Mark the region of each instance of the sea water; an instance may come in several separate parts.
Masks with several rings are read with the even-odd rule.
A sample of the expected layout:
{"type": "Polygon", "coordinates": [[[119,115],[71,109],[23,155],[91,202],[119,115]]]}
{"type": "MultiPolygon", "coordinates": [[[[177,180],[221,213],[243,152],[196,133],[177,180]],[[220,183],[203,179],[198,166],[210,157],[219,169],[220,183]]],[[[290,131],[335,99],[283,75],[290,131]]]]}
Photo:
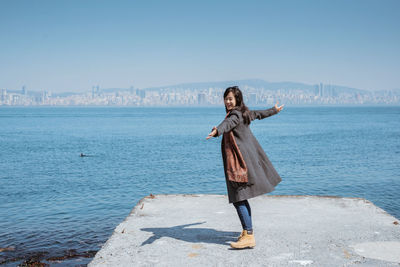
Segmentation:
{"type": "MultiPolygon", "coordinates": [[[[87,263],[112,233],[113,229],[125,218],[140,199],[149,194],[189,193],[198,194],[227,194],[220,149],[221,137],[205,140],[208,133],[225,118],[225,108],[122,108],[112,107],[0,107],[0,247],[9,249],[0,253],[0,262],[11,266],[30,258],[59,260],[51,263],[63,263],[66,259],[87,257],[80,263],[87,263]]],[[[282,112],[261,121],[252,122],[251,129],[283,180],[271,194],[286,195],[327,195],[365,198],[400,219],[399,193],[400,189],[400,107],[391,106],[357,107],[285,107],[282,112]]]]}

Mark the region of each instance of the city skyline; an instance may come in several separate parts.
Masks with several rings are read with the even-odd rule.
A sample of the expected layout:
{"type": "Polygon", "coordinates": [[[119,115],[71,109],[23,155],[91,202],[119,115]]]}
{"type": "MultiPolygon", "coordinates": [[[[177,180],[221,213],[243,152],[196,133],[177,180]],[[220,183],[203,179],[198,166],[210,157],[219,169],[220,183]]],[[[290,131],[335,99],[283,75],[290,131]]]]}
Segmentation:
{"type": "MultiPolygon", "coordinates": [[[[19,88],[0,88],[0,90],[6,90],[10,92],[21,92],[22,94],[33,93],[31,92],[38,93],[46,92],[63,95],[68,94],[84,94],[93,91],[93,88],[104,90],[126,90],[134,88],[144,90],[149,90],[171,88],[180,88],[180,87],[188,89],[192,88],[196,90],[212,87],[221,87],[238,86],[243,85],[248,88],[250,83],[250,87],[267,87],[271,89],[276,89],[285,85],[284,87],[288,86],[292,88],[301,87],[299,88],[308,87],[312,87],[316,85],[325,84],[321,81],[310,84],[302,83],[293,81],[289,81],[271,82],[260,79],[244,79],[242,80],[223,81],[209,82],[197,82],[181,83],[168,85],[164,85],[156,87],[141,88],[131,85],[124,87],[114,87],[105,88],[99,84],[92,85],[91,88],[87,88],[81,91],[77,91],[69,90],[60,92],[54,91],[50,89],[41,89],[29,88],[28,86],[24,85],[19,88]]],[[[368,90],[361,88],[355,88],[344,85],[328,84],[329,86],[333,86],[339,88],[362,91],[374,92],[375,91],[400,91],[400,88],[396,88],[391,90],[368,90]]]]}
{"type": "Polygon", "coordinates": [[[400,20],[400,2],[395,0],[375,1],[370,0],[338,1],[246,1],[203,1],[199,2],[175,1],[71,1],[25,0],[17,1],[5,0],[0,2],[2,13],[0,20],[0,88],[15,90],[25,86],[34,90],[46,90],[54,92],[81,92],[99,83],[106,88],[114,87],[123,88],[132,85],[142,88],[156,87],[181,83],[250,79],[257,78],[273,82],[284,81],[296,81],[308,84],[320,83],[344,85],[369,91],[400,89],[400,20]]]}
{"type": "Polygon", "coordinates": [[[400,90],[394,90],[370,91],[322,83],[311,85],[290,82],[274,83],[253,79],[254,80],[226,81],[215,83],[192,83],[154,88],[141,89],[133,87],[127,88],[102,88],[98,85],[92,86],[90,91],[78,93],[69,92],[52,94],[48,91],[29,91],[25,86],[20,90],[8,91],[4,89],[0,89],[0,106],[212,106],[221,105],[225,88],[234,85],[239,85],[243,92],[244,101],[250,105],[271,105],[278,102],[290,105],[362,105],[367,104],[374,105],[379,104],[400,105],[400,90]]]}

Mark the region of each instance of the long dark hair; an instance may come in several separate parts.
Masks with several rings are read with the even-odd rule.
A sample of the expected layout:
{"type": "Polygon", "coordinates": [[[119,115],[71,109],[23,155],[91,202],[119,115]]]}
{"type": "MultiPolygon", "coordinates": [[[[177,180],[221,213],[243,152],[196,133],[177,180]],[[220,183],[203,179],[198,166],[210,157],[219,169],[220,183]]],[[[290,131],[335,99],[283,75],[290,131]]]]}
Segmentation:
{"type": "MultiPolygon", "coordinates": [[[[224,100],[231,91],[235,97],[236,103],[235,109],[236,109],[242,112],[242,116],[245,124],[250,124],[251,121],[250,116],[250,112],[247,106],[244,104],[243,97],[242,93],[238,86],[233,86],[227,88],[224,93],[224,100]]],[[[227,112],[228,112],[227,108],[226,111],[227,112]]]]}

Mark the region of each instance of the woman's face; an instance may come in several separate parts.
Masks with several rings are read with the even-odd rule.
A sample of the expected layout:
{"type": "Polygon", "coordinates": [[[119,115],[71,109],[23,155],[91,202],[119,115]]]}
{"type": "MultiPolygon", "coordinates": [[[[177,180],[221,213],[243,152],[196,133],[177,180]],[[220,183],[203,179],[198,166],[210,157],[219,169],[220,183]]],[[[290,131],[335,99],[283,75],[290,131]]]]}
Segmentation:
{"type": "Polygon", "coordinates": [[[236,100],[234,95],[233,92],[229,92],[225,98],[224,100],[225,106],[228,111],[232,110],[236,105],[236,100]]]}

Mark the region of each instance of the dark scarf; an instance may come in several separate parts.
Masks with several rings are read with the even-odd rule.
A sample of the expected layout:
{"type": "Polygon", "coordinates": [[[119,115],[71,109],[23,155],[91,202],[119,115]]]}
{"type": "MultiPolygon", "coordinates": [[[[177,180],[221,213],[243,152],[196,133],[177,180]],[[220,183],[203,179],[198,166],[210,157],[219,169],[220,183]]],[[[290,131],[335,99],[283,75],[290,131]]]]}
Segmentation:
{"type": "MultiPolygon", "coordinates": [[[[244,183],[248,183],[247,167],[242,155],[236,142],[232,130],[227,133],[223,133],[223,139],[225,151],[226,159],[226,172],[229,180],[233,182],[244,183]]],[[[226,116],[227,119],[230,112],[226,116]]]]}

